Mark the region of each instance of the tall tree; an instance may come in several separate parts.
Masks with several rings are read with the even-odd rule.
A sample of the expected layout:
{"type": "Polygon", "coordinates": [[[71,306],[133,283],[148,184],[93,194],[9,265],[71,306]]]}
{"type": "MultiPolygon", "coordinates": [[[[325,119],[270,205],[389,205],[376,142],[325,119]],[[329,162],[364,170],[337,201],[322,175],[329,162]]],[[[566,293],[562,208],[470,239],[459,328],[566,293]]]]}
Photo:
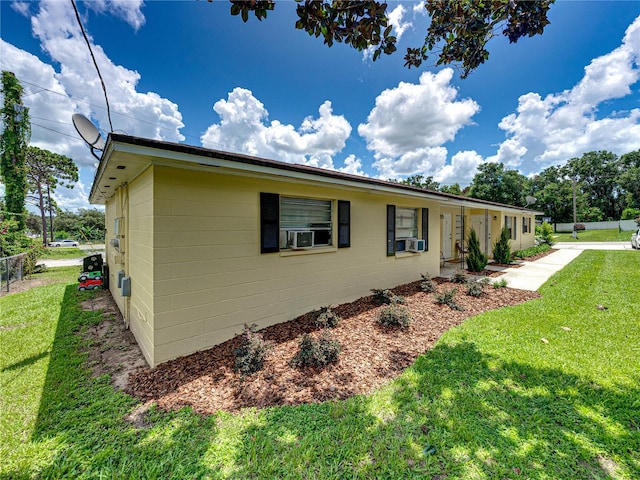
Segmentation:
{"type": "Polygon", "coordinates": [[[43,244],[47,243],[47,227],[46,216],[47,212],[52,206],[52,200],[51,195],[59,184],[68,188],[73,188],[73,184],[78,181],[78,169],[73,160],[65,156],[58,154],[32,146],[28,146],[26,156],[26,161],[28,184],[29,191],[35,194],[35,200],[40,211],[43,237],[43,244]]]}
{"type": "Polygon", "coordinates": [[[576,178],[578,191],[587,195],[589,207],[598,209],[604,214],[604,219],[619,220],[623,206],[623,195],[619,184],[620,168],[620,161],[616,155],[607,151],[592,151],[584,154],[578,158],[573,158],[566,163],[566,170],[568,175],[576,178]]]}
{"type": "MultiPolygon", "coordinates": [[[[431,20],[422,45],[407,49],[404,59],[407,67],[418,67],[432,54],[436,54],[436,65],[459,65],[463,79],[488,59],[487,43],[500,32],[513,44],[523,37],[541,34],[549,23],[547,13],[554,0],[523,1],[501,0],[472,1],[467,0],[422,0],[431,20]]],[[[389,55],[396,51],[396,37],[392,35],[392,27],[389,23],[387,4],[373,0],[359,1],[349,1],[333,0],[329,1],[297,0],[297,20],[295,27],[306,31],[309,35],[322,38],[325,44],[331,47],[334,42],[344,43],[359,51],[373,47],[373,60],[377,60],[382,53],[389,55]]],[[[245,23],[252,12],[258,20],[266,19],[268,11],[274,10],[276,0],[231,0],[231,15],[239,15],[245,23]]]]}
{"type": "Polygon", "coordinates": [[[526,202],[525,198],[527,189],[527,178],[516,170],[506,169],[503,163],[486,162],[478,166],[478,172],[471,183],[470,196],[476,198],[506,204],[518,206],[524,206],[526,202]]]}
{"type": "Polygon", "coordinates": [[[544,212],[546,216],[551,217],[554,223],[565,222],[571,222],[573,209],[572,200],[572,181],[567,176],[563,168],[556,166],[552,166],[545,169],[530,180],[530,194],[536,198],[535,208],[544,212]]]}
{"type": "Polygon", "coordinates": [[[619,183],[621,188],[624,193],[625,205],[623,207],[630,208],[640,209],[640,150],[639,150],[622,155],[620,159],[621,165],[621,173],[619,179],[619,183]]]}
{"type": "Polygon", "coordinates": [[[25,107],[22,102],[23,88],[12,72],[2,71],[2,94],[4,98],[3,105],[0,111],[2,118],[4,129],[0,138],[0,175],[5,186],[5,216],[16,221],[11,228],[21,233],[25,228],[25,204],[27,188],[25,165],[25,153],[30,137],[31,130],[30,126],[29,109],[25,107]]]}
{"type": "Polygon", "coordinates": [[[399,182],[400,183],[428,190],[432,190],[436,191],[440,188],[440,184],[434,180],[432,176],[425,177],[422,175],[412,175],[399,182]]]}
{"type": "Polygon", "coordinates": [[[457,195],[463,195],[463,191],[458,183],[455,183],[451,185],[440,185],[439,191],[446,193],[457,195]]]}

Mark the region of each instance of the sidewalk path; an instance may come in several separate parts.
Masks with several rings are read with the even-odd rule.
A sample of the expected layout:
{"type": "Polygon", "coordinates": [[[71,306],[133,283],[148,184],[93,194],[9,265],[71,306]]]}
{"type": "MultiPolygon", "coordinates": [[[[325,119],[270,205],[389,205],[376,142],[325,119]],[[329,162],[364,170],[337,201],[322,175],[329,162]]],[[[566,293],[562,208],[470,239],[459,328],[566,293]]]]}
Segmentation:
{"type": "Polygon", "coordinates": [[[524,261],[518,268],[507,268],[504,274],[498,278],[505,279],[508,287],[525,290],[536,291],[555,273],[559,271],[582,253],[582,249],[560,249],[550,254],[535,261],[524,261]]]}
{"type": "Polygon", "coordinates": [[[505,278],[509,287],[526,290],[537,291],[552,275],[560,270],[578,256],[585,250],[632,250],[629,242],[558,242],[552,247],[558,251],[535,261],[524,261],[518,268],[507,268],[500,279],[505,278]]]}

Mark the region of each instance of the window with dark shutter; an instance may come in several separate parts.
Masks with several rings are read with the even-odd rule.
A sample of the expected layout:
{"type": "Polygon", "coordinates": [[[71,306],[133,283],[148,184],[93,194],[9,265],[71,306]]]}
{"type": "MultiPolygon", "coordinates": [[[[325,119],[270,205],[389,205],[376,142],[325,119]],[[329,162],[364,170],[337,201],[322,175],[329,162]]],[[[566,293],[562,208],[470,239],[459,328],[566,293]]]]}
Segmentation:
{"type": "Polygon", "coordinates": [[[279,195],[277,194],[260,192],[260,221],[261,235],[260,239],[261,245],[261,253],[271,253],[279,251],[279,195]]]}
{"type": "Polygon", "coordinates": [[[391,256],[395,255],[395,227],[396,209],[395,205],[387,205],[387,256],[391,256]]]}
{"type": "Polygon", "coordinates": [[[422,208],[422,238],[425,243],[425,251],[429,250],[428,234],[429,230],[429,208],[422,208]]]}
{"type": "Polygon", "coordinates": [[[338,200],[338,248],[350,247],[350,202],[348,201],[338,200]]]}

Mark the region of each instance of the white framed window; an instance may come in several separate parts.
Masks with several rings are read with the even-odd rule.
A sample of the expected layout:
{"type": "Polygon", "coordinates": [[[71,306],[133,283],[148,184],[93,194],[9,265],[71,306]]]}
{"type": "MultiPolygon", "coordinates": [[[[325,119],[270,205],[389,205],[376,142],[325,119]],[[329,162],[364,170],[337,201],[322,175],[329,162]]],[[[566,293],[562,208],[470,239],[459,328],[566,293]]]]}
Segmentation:
{"type": "Polygon", "coordinates": [[[396,244],[395,249],[396,253],[407,250],[406,239],[411,238],[418,238],[418,209],[414,208],[408,208],[396,207],[395,224],[395,238],[396,244]]]}
{"type": "Polygon", "coordinates": [[[532,231],[531,228],[531,217],[523,217],[522,228],[522,233],[525,234],[529,233],[532,231]]]}
{"type": "Polygon", "coordinates": [[[333,204],[331,200],[281,196],[279,208],[280,222],[280,249],[296,249],[329,246],[333,245],[332,234],[333,204]]]}

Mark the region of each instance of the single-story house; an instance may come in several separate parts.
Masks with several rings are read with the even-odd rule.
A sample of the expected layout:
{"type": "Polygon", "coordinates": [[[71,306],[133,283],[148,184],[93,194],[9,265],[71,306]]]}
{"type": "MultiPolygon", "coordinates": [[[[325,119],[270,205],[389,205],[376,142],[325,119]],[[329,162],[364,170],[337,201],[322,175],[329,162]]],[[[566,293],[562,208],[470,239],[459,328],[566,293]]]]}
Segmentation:
{"type": "Polygon", "coordinates": [[[112,133],[107,140],[90,195],[90,203],[106,205],[106,261],[110,291],[151,366],[222,343],[242,331],[242,325],[256,323],[261,328],[288,320],[319,307],[347,302],[369,294],[372,288],[388,288],[419,279],[421,274],[438,275],[442,258],[457,258],[456,244],[462,244],[471,226],[478,232],[482,247],[489,254],[504,225],[511,230],[512,250],[534,246],[535,210],[456,196],[365,177],[209,149],[112,133]]]}

